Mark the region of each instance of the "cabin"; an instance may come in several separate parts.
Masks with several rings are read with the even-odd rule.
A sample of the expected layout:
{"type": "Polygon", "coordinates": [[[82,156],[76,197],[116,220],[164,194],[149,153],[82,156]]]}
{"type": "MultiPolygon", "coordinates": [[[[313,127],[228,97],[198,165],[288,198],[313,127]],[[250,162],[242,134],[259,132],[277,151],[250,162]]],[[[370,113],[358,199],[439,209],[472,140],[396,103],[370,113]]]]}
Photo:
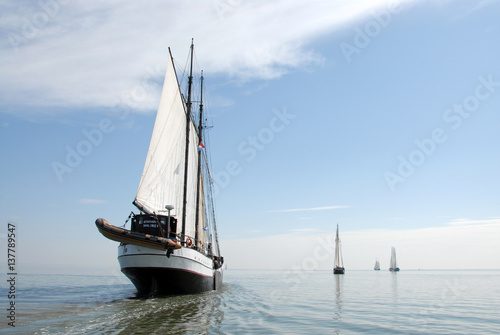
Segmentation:
{"type": "Polygon", "coordinates": [[[139,214],[132,217],[131,230],[133,232],[137,232],[146,234],[174,239],[176,238],[177,224],[177,220],[174,216],[170,216],[170,227],[168,228],[168,216],[158,215],[139,214]],[[167,237],[167,232],[169,230],[170,232],[167,237]]]}

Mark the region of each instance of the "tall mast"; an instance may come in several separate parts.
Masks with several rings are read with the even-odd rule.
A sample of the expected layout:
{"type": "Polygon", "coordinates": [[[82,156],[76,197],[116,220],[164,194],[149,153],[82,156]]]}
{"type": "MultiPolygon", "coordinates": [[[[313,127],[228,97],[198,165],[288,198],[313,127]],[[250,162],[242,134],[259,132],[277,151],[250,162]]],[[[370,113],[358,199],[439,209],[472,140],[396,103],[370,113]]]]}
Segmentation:
{"type": "Polygon", "coordinates": [[[188,165],[189,141],[191,117],[191,104],[192,106],[191,98],[191,94],[193,66],[193,59],[194,39],[192,39],[192,43],[190,49],[191,54],[190,67],[190,72],[188,84],[188,96],[186,118],[186,135],[185,158],[184,181],[183,208],[182,217],[182,237],[185,237],[186,221],[187,194],[188,165]]]}
{"type": "Polygon", "coordinates": [[[339,244],[338,227],[338,223],[337,225],[336,235],[335,242],[335,267],[339,266],[339,244]]]}
{"type": "MultiPolygon", "coordinates": [[[[199,213],[200,205],[201,171],[201,150],[198,150],[198,160],[197,183],[196,207],[195,224],[195,244],[198,249],[199,227],[199,213]]],[[[200,144],[202,143],[202,136],[203,126],[202,122],[203,118],[203,70],[201,73],[201,81],[200,104],[200,111],[199,118],[198,133],[200,144]]]]}

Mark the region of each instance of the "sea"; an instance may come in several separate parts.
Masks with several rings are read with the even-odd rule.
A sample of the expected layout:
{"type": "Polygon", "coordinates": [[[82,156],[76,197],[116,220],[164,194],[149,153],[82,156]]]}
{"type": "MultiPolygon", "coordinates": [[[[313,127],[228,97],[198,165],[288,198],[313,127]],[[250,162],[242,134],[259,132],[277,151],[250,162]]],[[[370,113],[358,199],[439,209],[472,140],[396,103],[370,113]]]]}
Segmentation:
{"type": "Polygon", "coordinates": [[[405,270],[395,273],[384,270],[379,271],[349,270],[343,275],[335,275],[330,271],[272,270],[244,270],[226,269],[224,275],[224,283],[220,290],[197,295],[182,295],[144,299],[135,298],[135,287],[122,275],[54,275],[18,274],[16,278],[15,311],[15,327],[9,326],[7,292],[9,288],[4,282],[0,287],[3,293],[0,301],[2,313],[0,332],[4,334],[391,334],[500,334],[500,270],[405,270]]]}

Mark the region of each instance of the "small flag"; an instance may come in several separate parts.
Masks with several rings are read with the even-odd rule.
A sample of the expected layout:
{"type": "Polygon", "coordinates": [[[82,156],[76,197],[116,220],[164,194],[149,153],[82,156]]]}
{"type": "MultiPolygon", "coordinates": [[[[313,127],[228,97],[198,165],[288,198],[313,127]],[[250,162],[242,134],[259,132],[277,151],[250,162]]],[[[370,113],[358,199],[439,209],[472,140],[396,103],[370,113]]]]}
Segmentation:
{"type": "Polygon", "coordinates": [[[198,147],[198,151],[199,149],[200,151],[205,148],[205,147],[202,142],[200,142],[198,147]]]}

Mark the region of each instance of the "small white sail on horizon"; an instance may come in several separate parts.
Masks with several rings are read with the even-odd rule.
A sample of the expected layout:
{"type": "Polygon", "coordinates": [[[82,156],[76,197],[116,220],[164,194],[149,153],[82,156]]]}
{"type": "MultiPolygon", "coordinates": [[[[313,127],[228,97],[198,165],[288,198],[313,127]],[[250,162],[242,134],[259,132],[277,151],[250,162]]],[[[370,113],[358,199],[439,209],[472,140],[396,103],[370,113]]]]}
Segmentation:
{"type": "Polygon", "coordinates": [[[343,274],[345,273],[345,269],[343,265],[343,260],[341,252],[340,241],[339,236],[338,223],[337,225],[336,235],[335,242],[335,252],[334,271],[333,269],[334,274],[343,274]]]}
{"type": "Polygon", "coordinates": [[[397,271],[401,270],[397,267],[396,256],[396,252],[394,247],[392,247],[391,250],[391,255],[390,266],[389,270],[392,271],[397,271]]]}

